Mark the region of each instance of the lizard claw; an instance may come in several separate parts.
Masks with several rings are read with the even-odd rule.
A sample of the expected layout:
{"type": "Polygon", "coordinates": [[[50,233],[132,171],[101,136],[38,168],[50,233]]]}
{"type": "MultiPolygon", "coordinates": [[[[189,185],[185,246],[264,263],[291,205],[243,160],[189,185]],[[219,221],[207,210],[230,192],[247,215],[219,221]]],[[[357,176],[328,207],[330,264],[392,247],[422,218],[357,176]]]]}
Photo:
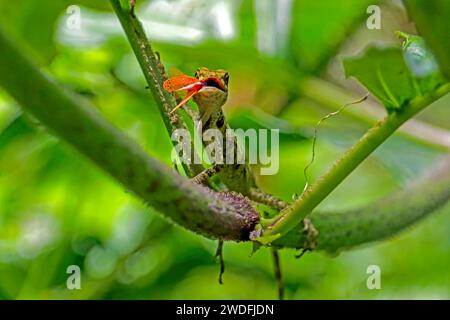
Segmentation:
{"type": "Polygon", "coordinates": [[[318,231],[312,223],[310,219],[306,218],[303,221],[304,226],[303,231],[306,235],[306,240],[304,245],[304,249],[311,251],[315,249],[317,246],[317,239],[319,235],[318,231]]]}
{"type": "Polygon", "coordinates": [[[294,257],[297,259],[301,258],[306,252],[314,250],[317,246],[317,239],[319,235],[319,233],[310,220],[311,219],[305,218],[303,221],[304,227],[302,231],[306,234],[306,240],[300,253],[294,257]]]}
{"type": "Polygon", "coordinates": [[[225,269],[225,267],[223,255],[223,240],[220,240],[219,239],[217,249],[214,258],[215,261],[218,257],[219,258],[220,264],[219,283],[219,284],[223,284],[223,276],[225,269]]]}

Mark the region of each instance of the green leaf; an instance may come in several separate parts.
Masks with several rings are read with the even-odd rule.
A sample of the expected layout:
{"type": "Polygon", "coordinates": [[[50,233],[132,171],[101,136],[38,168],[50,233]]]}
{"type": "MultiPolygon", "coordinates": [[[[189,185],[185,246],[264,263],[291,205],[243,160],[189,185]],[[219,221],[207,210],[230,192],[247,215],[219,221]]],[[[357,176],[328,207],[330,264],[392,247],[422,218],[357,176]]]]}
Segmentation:
{"type": "Polygon", "coordinates": [[[257,242],[252,242],[252,250],[250,254],[250,257],[254,255],[262,246],[263,245],[257,242]]]}
{"type": "Polygon", "coordinates": [[[409,34],[402,32],[397,32],[398,37],[403,40],[403,56],[407,66],[412,75],[416,78],[419,83],[421,92],[428,92],[433,91],[436,87],[445,82],[439,69],[439,66],[433,54],[426,44],[424,39],[418,36],[409,34]]]}
{"type": "Polygon", "coordinates": [[[388,112],[402,109],[406,104],[417,96],[422,96],[431,92],[444,82],[433,55],[426,46],[422,38],[399,32],[398,35],[405,39],[402,51],[398,48],[370,48],[360,57],[344,58],[344,64],[345,72],[347,77],[353,76],[373,94],[386,108],[388,112]]]}
{"type": "Polygon", "coordinates": [[[416,77],[426,77],[435,74],[439,73],[439,69],[435,59],[433,55],[430,50],[426,47],[424,39],[418,36],[405,33],[400,31],[396,33],[400,39],[404,40],[403,46],[403,50],[405,61],[408,66],[412,72],[416,77]]]}
{"type": "Polygon", "coordinates": [[[0,151],[7,145],[15,139],[20,136],[22,136],[33,132],[34,128],[26,121],[25,116],[18,114],[5,128],[0,131],[0,151]]]}
{"type": "Polygon", "coordinates": [[[450,29],[448,26],[448,21],[450,14],[450,1],[434,0],[409,0],[404,2],[408,12],[416,26],[419,32],[425,39],[427,43],[434,53],[443,72],[447,79],[450,80],[450,41],[448,41],[450,37],[450,29]]]}
{"type": "Polygon", "coordinates": [[[344,60],[344,66],[347,77],[352,76],[356,78],[390,111],[401,108],[420,92],[415,92],[411,77],[403,58],[401,50],[396,48],[383,49],[375,48],[369,48],[361,57],[353,58],[348,58],[344,60]]]}

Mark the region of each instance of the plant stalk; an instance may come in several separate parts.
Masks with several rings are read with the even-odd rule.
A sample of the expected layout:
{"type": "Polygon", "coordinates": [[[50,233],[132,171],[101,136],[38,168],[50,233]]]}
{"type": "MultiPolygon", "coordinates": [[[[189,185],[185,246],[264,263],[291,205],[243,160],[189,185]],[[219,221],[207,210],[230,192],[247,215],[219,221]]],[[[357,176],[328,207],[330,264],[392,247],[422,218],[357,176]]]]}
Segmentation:
{"type": "Polygon", "coordinates": [[[305,190],[302,194],[292,205],[281,211],[275,222],[267,227],[263,232],[263,236],[282,236],[286,234],[290,231],[309,214],[319,204],[351,173],[379,146],[398,129],[401,125],[424,109],[434,101],[438,99],[450,91],[450,86],[447,84],[436,90],[434,94],[417,98],[399,112],[392,113],[369,130],[358,142],[345,152],[343,156],[339,159],[313,184],[305,190]]]}

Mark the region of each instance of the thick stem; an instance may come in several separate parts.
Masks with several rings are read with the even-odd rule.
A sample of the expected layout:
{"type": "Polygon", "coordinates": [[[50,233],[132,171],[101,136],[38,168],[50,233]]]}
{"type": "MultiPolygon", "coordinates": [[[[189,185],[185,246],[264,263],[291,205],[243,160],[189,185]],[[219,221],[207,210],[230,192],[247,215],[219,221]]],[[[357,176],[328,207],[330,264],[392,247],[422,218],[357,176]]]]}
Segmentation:
{"type": "MultiPolygon", "coordinates": [[[[443,163],[439,165],[424,177],[405,189],[387,196],[365,207],[345,212],[317,212],[310,216],[311,222],[319,232],[316,249],[334,253],[360,245],[390,237],[423,218],[432,212],[448,203],[450,196],[450,156],[443,163]]],[[[303,248],[307,242],[306,234],[303,229],[304,225],[300,224],[283,237],[273,242],[274,246],[296,248],[303,248]]]]}
{"type": "MultiPolygon", "coordinates": [[[[161,73],[160,61],[159,63],[142,26],[137,17],[128,9],[123,8],[119,0],[110,0],[112,6],[122,26],[135,55],[142,70],[145,78],[155,100],[164,123],[170,136],[174,131],[174,129],[186,129],[185,124],[175,112],[169,116],[170,111],[177,105],[173,96],[163,89],[163,76],[161,73]]],[[[182,161],[183,168],[187,175],[192,177],[203,170],[203,166],[194,164],[187,165],[182,161]]]]}
{"type": "Polygon", "coordinates": [[[258,221],[258,215],[245,198],[223,193],[215,193],[208,189],[193,184],[187,179],[179,175],[157,160],[149,156],[135,143],[103,118],[92,105],[80,97],[65,91],[48,76],[39,71],[6,37],[0,28],[0,83],[12,97],[16,99],[26,111],[30,112],[47,127],[86,156],[147,203],[180,225],[209,237],[235,240],[248,239],[248,233],[258,221]]]}
{"type": "Polygon", "coordinates": [[[373,127],[354,145],[339,159],[312,185],[290,206],[283,210],[277,220],[263,231],[263,236],[282,236],[288,233],[322,201],[352,172],[356,169],[361,162],[365,159],[390,136],[405,122],[424,109],[434,101],[449,92],[449,86],[445,85],[439,89],[432,95],[417,98],[399,112],[392,113],[373,127]]]}
{"type": "MultiPolygon", "coordinates": [[[[146,202],[180,225],[211,238],[219,238],[232,240],[247,239],[248,232],[254,229],[258,216],[245,199],[235,193],[215,193],[199,186],[194,185],[145,153],[139,146],[102,118],[93,105],[63,89],[54,82],[49,76],[42,73],[9,41],[0,28],[0,85],[28,111],[36,116],[44,125],[87,157],[146,202]]],[[[407,189],[375,204],[349,213],[333,214],[317,213],[310,218],[319,231],[318,248],[325,250],[335,250],[379,239],[398,231],[442,206],[449,200],[450,180],[444,173],[450,173],[450,167],[436,175],[440,179],[434,178],[419,186],[407,189]],[[384,218],[376,220],[381,211],[384,218]]],[[[274,243],[278,246],[302,247],[305,239],[301,229],[304,225],[295,222],[294,229],[285,236],[274,243]]]]}
{"type": "Polygon", "coordinates": [[[173,123],[179,119],[169,119],[168,114],[170,111],[176,104],[173,96],[162,88],[162,84],[164,80],[158,67],[158,62],[155,54],[151,47],[140,22],[137,18],[133,17],[129,9],[126,9],[121,6],[120,0],[110,0],[111,4],[124,30],[128,40],[142,69],[145,78],[156,102],[162,118],[169,132],[173,131],[174,127],[173,123]]]}

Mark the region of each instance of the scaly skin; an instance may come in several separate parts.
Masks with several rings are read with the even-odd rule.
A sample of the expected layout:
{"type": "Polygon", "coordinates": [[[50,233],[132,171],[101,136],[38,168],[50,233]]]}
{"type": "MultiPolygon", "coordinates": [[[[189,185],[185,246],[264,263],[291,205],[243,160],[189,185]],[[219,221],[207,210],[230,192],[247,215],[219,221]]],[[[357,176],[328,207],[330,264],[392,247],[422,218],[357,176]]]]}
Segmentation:
{"type": "MultiPolygon", "coordinates": [[[[195,76],[198,80],[207,84],[193,98],[199,108],[199,118],[204,133],[207,129],[219,129],[224,138],[223,145],[225,150],[223,154],[226,154],[226,131],[229,127],[225,119],[222,108],[226,101],[228,96],[228,84],[229,76],[227,72],[223,70],[212,70],[202,67],[196,71],[195,76]]],[[[235,164],[228,164],[216,165],[197,176],[194,180],[200,183],[204,183],[212,175],[217,174],[221,180],[229,189],[240,193],[256,202],[262,203],[281,211],[289,205],[287,203],[269,194],[265,193],[256,187],[255,181],[248,164],[237,164],[236,160],[239,154],[242,150],[238,146],[236,137],[233,138],[235,164]]],[[[308,241],[308,250],[313,250],[316,245],[317,231],[307,218],[304,223],[308,241]]]]}
{"type": "MultiPolygon", "coordinates": [[[[196,70],[195,77],[200,81],[204,81],[211,84],[201,89],[193,98],[199,109],[199,119],[201,123],[203,132],[209,129],[218,129],[222,134],[223,138],[223,154],[226,155],[226,131],[229,127],[223,113],[222,107],[226,102],[228,95],[228,82],[229,76],[227,72],[223,70],[211,70],[203,67],[196,70]],[[207,79],[215,79],[215,81],[209,80],[207,79]]],[[[234,164],[226,164],[220,166],[220,170],[217,174],[221,180],[229,189],[240,193],[249,197],[251,188],[255,188],[255,183],[254,178],[248,165],[244,164],[237,164],[238,153],[243,151],[238,145],[235,137],[233,138],[234,150],[234,164]]]]}

